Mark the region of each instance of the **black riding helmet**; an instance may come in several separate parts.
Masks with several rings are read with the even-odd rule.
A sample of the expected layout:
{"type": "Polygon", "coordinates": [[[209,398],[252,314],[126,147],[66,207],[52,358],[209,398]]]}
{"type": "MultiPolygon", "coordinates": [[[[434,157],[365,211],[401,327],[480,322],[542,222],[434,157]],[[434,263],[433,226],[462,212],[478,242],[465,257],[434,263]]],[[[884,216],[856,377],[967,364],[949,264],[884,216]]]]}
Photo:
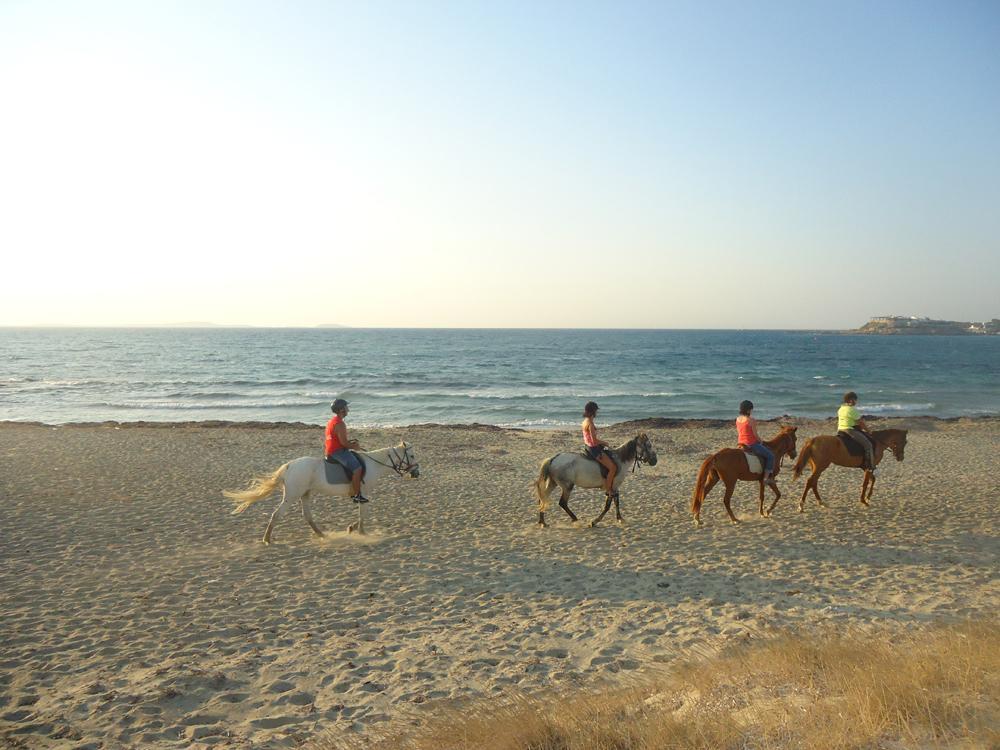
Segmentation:
{"type": "Polygon", "coordinates": [[[334,413],[348,406],[348,403],[345,399],[339,398],[332,402],[331,407],[331,411],[334,413]]]}

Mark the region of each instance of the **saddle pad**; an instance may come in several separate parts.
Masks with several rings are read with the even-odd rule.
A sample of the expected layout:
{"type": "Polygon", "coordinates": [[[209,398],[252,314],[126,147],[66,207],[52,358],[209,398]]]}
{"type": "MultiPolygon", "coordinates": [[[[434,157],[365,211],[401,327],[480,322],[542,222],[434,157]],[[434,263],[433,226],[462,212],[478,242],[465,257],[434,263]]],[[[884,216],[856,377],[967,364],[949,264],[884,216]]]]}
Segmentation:
{"type": "Polygon", "coordinates": [[[337,485],[348,484],[350,480],[344,467],[337,463],[329,461],[324,461],[325,479],[328,484],[337,485]]]}
{"type": "Polygon", "coordinates": [[[749,471],[752,473],[762,473],[763,469],[761,459],[754,454],[747,451],[743,451],[745,457],[747,461],[749,471]]]}
{"type": "Polygon", "coordinates": [[[838,432],[837,435],[843,443],[850,456],[863,457],[865,456],[865,452],[862,446],[850,436],[843,432],[838,432]]]}
{"type": "MultiPolygon", "coordinates": [[[[350,484],[350,477],[344,467],[340,464],[334,461],[324,460],[325,478],[326,482],[333,485],[350,484]]],[[[364,461],[361,461],[362,467],[362,479],[367,471],[364,461]]],[[[352,451],[357,459],[361,460],[357,454],[352,451]]]]}

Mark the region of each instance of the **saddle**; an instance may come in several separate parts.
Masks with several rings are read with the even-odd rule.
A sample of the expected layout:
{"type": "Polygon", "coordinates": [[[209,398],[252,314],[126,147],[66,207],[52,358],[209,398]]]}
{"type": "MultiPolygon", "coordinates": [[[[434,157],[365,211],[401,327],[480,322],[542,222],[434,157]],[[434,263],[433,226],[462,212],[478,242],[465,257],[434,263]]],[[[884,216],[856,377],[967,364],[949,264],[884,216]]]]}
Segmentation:
{"type": "Polygon", "coordinates": [[[747,462],[748,470],[752,473],[758,474],[763,472],[763,462],[758,456],[750,451],[747,447],[740,445],[740,447],[747,462]]]}
{"type": "MultiPolygon", "coordinates": [[[[865,450],[855,439],[848,434],[842,431],[837,433],[837,437],[842,441],[849,455],[863,458],[865,455],[865,450]]],[[[863,433],[872,441],[873,445],[875,441],[868,433],[863,433]]]]}
{"type": "MultiPolygon", "coordinates": [[[[592,461],[598,465],[602,478],[607,478],[609,472],[607,468],[596,459],[591,457],[585,450],[580,453],[581,455],[588,460],[592,461]]],[[[612,451],[605,450],[606,454],[610,456],[617,467],[619,473],[621,473],[623,469],[622,463],[612,451]]]]}
{"type": "MultiPolygon", "coordinates": [[[[324,459],[325,479],[328,484],[348,484],[351,480],[351,475],[344,466],[331,456],[324,459]]],[[[350,452],[361,462],[362,472],[362,480],[363,482],[368,467],[355,450],[350,452]]]]}

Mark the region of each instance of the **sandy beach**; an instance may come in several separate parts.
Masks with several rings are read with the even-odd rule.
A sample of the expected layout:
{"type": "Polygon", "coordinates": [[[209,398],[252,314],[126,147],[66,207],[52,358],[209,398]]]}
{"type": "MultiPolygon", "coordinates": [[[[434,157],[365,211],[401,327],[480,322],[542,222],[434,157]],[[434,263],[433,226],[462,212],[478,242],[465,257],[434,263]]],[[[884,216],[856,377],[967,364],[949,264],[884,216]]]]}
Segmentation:
{"type": "MultiPolygon", "coordinates": [[[[1000,493],[1000,420],[898,419],[876,424],[911,429],[904,463],[887,458],[870,509],[859,506],[860,471],[832,467],[820,481],[828,508],[797,508],[804,481],[793,482],[787,462],[778,480],[784,496],[770,519],[756,516],[756,485],[741,483],[733,503],[741,525],[727,522],[718,486],[704,503],[702,529],[693,527],[689,506],[698,465],[706,455],[733,442],[732,426],[713,422],[606,426],[601,435],[615,445],[646,430],[660,458],[655,467],[642,467],[622,484],[623,524],[573,525],[554,502],[548,512],[549,528],[540,530],[531,486],[543,458],[580,447],[577,432],[427,426],[358,432],[365,448],[381,448],[405,439],[414,446],[421,468],[420,479],[384,478],[370,488],[365,537],[344,533],[357,508],[341,498],[314,501],[314,516],[328,536],[315,538],[294,507],[277,526],[271,547],[260,541],[277,496],[233,517],[223,493],[296,457],[322,453],[322,427],[299,425],[0,425],[0,748],[296,747],[324,732],[367,733],[387,722],[417,722],[441,701],[627,680],[692,653],[712,653],[733,639],[765,637],[776,629],[838,625],[881,630],[992,615],[1000,608],[996,506],[1000,493]]],[[[578,490],[570,503],[587,522],[604,505],[598,490],[578,490]]],[[[835,430],[832,422],[784,420],[799,425],[798,441],[835,430]]],[[[776,433],[776,423],[765,423],[763,437],[776,433]]]]}

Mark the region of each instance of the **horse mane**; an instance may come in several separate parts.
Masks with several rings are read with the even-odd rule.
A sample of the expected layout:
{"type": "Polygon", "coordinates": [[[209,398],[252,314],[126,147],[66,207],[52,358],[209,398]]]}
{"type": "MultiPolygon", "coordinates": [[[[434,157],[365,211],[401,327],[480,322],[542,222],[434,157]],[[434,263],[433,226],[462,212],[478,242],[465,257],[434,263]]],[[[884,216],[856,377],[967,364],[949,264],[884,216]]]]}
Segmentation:
{"type": "Polygon", "coordinates": [[[637,436],[616,447],[618,448],[613,449],[623,464],[627,463],[634,458],[636,451],[636,444],[638,440],[638,436],[637,436]]]}
{"type": "Polygon", "coordinates": [[[793,426],[785,426],[782,426],[778,434],[769,440],[761,441],[767,446],[772,448],[777,447],[784,438],[788,435],[797,432],[797,427],[793,426]]]}

